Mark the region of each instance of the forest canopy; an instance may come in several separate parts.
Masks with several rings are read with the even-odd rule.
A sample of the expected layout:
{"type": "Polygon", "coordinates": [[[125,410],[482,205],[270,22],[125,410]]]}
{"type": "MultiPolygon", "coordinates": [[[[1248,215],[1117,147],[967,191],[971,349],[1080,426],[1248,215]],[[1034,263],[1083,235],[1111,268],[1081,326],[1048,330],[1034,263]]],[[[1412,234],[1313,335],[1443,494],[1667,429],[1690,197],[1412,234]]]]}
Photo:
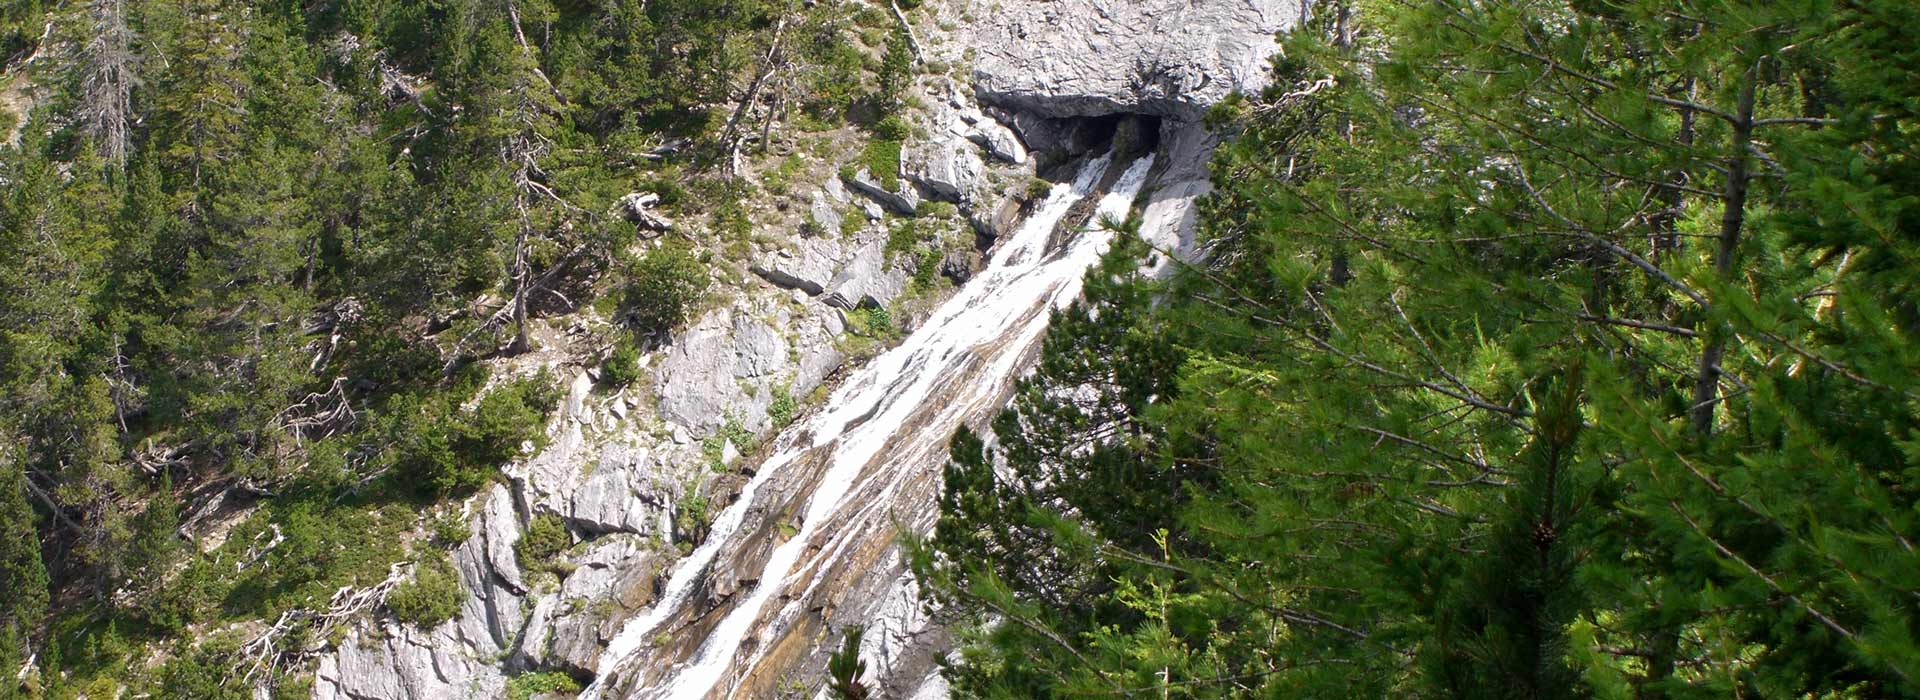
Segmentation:
{"type": "Polygon", "coordinates": [[[446,619],[460,593],[445,564],[459,527],[429,521],[497,478],[500,468],[540,441],[560,395],[547,372],[489,370],[537,347],[538,320],[592,308],[619,330],[604,347],[651,347],[703,308],[716,284],[711,255],[746,245],[740,154],[760,151],[775,120],[863,135],[901,102],[903,55],[887,55],[897,20],[870,5],[792,0],[73,0],[0,3],[0,45],[6,95],[0,157],[0,583],[0,697],[238,697],[259,687],[297,694],[302,666],[341,615],[336,590],[386,591],[405,570],[421,572],[396,594],[394,613],[422,624],[446,619]],[[219,525],[224,542],[196,538],[235,511],[247,517],[219,525]],[[252,621],[267,631],[243,640],[230,631],[252,621]],[[198,641],[188,630],[227,630],[198,641]]]}
{"type": "Polygon", "coordinates": [[[1236,136],[1218,152],[1201,226],[1209,254],[1162,281],[1138,274],[1145,244],[1120,245],[1088,279],[1086,299],[1057,315],[1036,371],[984,438],[966,430],[954,438],[936,532],[915,545],[928,606],[960,630],[961,648],[947,670],[957,697],[1911,698],[1920,695],[1920,510],[1920,309],[1914,301],[1920,273],[1920,9],[1908,2],[1409,2],[1358,0],[1317,5],[1311,24],[1285,38],[1272,89],[1218,106],[1209,123],[1236,136]]]}

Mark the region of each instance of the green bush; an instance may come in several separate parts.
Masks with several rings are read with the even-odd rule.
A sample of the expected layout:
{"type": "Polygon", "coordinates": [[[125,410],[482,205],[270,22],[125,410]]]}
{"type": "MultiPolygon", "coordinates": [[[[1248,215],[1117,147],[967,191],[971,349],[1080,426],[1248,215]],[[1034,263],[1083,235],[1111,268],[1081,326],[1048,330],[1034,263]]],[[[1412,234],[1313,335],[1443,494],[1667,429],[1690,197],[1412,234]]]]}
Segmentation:
{"type": "Polygon", "coordinates": [[[708,523],[710,500],[698,490],[694,482],[688,482],[685,487],[682,497],[677,505],[674,520],[675,531],[680,535],[678,544],[691,544],[689,540],[697,541],[704,538],[708,523]]]}
{"type": "Polygon", "coordinates": [[[884,189],[893,190],[898,188],[903,146],[902,141],[881,139],[869,142],[863,150],[859,161],[879,183],[884,189]]]}
{"type": "Polygon", "coordinates": [[[669,331],[686,322],[709,287],[711,281],[707,266],[697,258],[689,247],[677,242],[671,242],[653,250],[628,266],[622,296],[627,313],[638,330],[644,333],[669,331]]]}
{"type": "Polygon", "coordinates": [[[544,513],[533,518],[515,547],[516,556],[521,566],[528,569],[548,568],[557,556],[572,544],[571,537],[561,519],[556,514],[544,513]]]}
{"type": "Polygon", "coordinates": [[[545,418],[557,405],[561,392],[550,374],[543,372],[535,376],[519,379],[491,391],[470,412],[459,410],[459,393],[423,399],[409,395],[389,403],[396,415],[389,430],[395,441],[396,476],[422,495],[470,493],[491,479],[499,467],[519,455],[521,442],[531,441],[537,446],[544,443],[545,418]]]}
{"type": "Polygon", "coordinates": [[[458,611],[466,591],[447,556],[436,551],[434,555],[417,564],[414,578],[398,585],[388,595],[386,603],[397,619],[424,629],[430,629],[452,618],[458,611]]]}
{"type": "Polygon", "coordinates": [[[169,698],[193,698],[197,700],[248,700],[251,696],[249,685],[233,670],[240,659],[239,642],[231,637],[221,636],[195,646],[184,640],[176,644],[170,659],[156,673],[158,697],[169,698]]]}
{"type": "Polygon", "coordinates": [[[897,332],[889,310],[879,306],[863,306],[846,313],[848,331],[855,335],[880,339],[892,338],[897,332]]]}
{"type": "Polygon", "coordinates": [[[773,396],[767,412],[772,425],[776,429],[786,426],[794,419],[798,409],[798,405],[788,385],[782,384],[773,388],[773,396]]]}
{"type": "Polygon", "coordinates": [[[529,700],[536,695],[544,693],[576,693],[582,688],[576,680],[564,673],[552,671],[521,674],[509,680],[507,694],[509,700],[529,700]]]}
{"type": "Polygon", "coordinates": [[[725,471],[726,465],[723,460],[725,445],[730,441],[742,453],[750,451],[754,448],[755,439],[751,432],[746,429],[737,417],[730,416],[716,433],[704,439],[702,446],[703,454],[713,471],[725,471]]]}
{"type": "Polygon", "coordinates": [[[887,257],[890,261],[897,255],[911,250],[926,237],[925,232],[926,226],[920,221],[913,219],[900,219],[893,221],[889,229],[887,241],[884,249],[887,257]]]}
{"type": "Polygon", "coordinates": [[[906,140],[911,133],[911,127],[907,120],[897,114],[885,116],[874,125],[874,134],[882,140],[900,142],[906,140]]]}
{"type": "Polygon", "coordinates": [[[630,385],[639,379],[641,375],[639,364],[640,351],[629,338],[623,338],[609,355],[602,365],[600,378],[610,386],[618,388],[630,385]]]}

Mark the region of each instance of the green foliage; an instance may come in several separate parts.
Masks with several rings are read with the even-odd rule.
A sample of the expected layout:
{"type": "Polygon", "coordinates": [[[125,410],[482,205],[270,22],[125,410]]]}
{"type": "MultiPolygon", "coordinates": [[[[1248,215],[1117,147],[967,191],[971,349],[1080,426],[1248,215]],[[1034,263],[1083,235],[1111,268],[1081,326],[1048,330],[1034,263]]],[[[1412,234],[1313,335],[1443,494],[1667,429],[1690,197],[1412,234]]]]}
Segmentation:
{"type": "Polygon", "coordinates": [[[844,629],[841,647],[830,656],[828,663],[829,689],[837,700],[866,700],[872,695],[861,679],[866,670],[866,664],[859,659],[860,640],[863,630],[858,624],[844,629]]]}
{"type": "Polygon", "coordinates": [[[844,313],[848,332],[856,336],[884,341],[890,341],[897,338],[899,331],[894,325],[891,313],[887,308],[880,306],[861,306],[844,313]]]}
{"type": "Polygon", "coordinates": [[[548,671],[521,674],[508,680],[507,689],[508,700],[528,700],[543,693],[566,694],[576,693],[582,688],[575,679],[564,673],[556,671],[548,671]]]}
{"type": "Polygon", "coordinates": [[[748,431],[737,417],[729,416],[716,433],[702,440],[702,453],[712,471],[721,472],[727,470],[727,464],[723,461],[726,444],[731,443],[743,454],[755,448],[755,439],[752,433],[748,431]]]}
{"type": "Polygon", "coordinates": [[[913,63],[914,59],[905,28],[894,26],[887,33],[884,51],[878,71],[878,85],[872,100],[877,111],[885,117],[893,117],[904,105],[913,76],[913,63]]]}
{"type": "Polygon", "coordinates": [[[676,506],[674,517],[674,527],[676,534],[676,541],[683,544],[695,543],[704,538],[709,524],[711,502],[707,496],[699,490],[697,484],[691,482],[686,485],[683,493],[676,506]]]}
{"type": "MultiPolygon", "coordinates": [[[[530,325],[578,297],[577,282],[613,277],[613,297],[644,336],[670,331],[699,309],[709,285],[708,261],[679,245],[619,263],[632,229],[600,213],[638,186],[658,193],[683,221],[710,214],[726,251],[743,249],[752,232],[744,188],[704,193],[717,127],[776,41],[801,82],[781,95],[830,129],[869,107],[876,63],[852,34],[885,25],[886,13],[836,2],[799,6],[678,0],[585,2],[440,0],[355,0],[304,4],[205,0],[54,3],[0,2],[0,58],[38,92],[32,113],[0,115],[0,131],[20,134],[0,156],[0,443],[0,529],[17,548],[0,552],[0,666],[55,645],[40,681],[47,697],[156,693],[119,648],[163,644],[190,626],[271,617],[403,560],[398,533],[419,523],[386,509],[401,501],[414,513],[482,486],[529,441],[536,445],[557,394],[544,381],[503,383],[480,395],[475,359],[524,347],[530,325]],[[259,507],[216,551],[195,553],[175,533],[185,510],[224,488],[259,507]],[[100,82],[104,26],[121,22],[130,33],[119,82],[100,82]],[[46,622],[84,608],[90,617],[56,644],[46,622]],[[103,152],[102,119],[124,128],[126,151],[103,152]]],[[[233,655],[213,652],[169,664],[177,692],[217,697],[228,690],[199,684],[233,655]]]]}
{"type": "Polygon", "coordinates": [[[850,166],[843,169],[841,174],[843,179],[852,180],[860,169],[864,169],[884,188],[891,191],[898,189],[901,164],[903,142],[895,140],[876,139],[868,142],[863,148],[856,161],[858,167],[850,166]]]}
{"type": "Polygon", "coordinates": [[[172,656],[157,672],[156,695],[166,698],[204,698],[210,700],[243,700],[251,697],[251,687],[241,675],[232,672],[240,652],[240,641],[230,636],[217,636],[196,645],[182,641],[175,646],[172,656]]]}
{"type": "Polygon", "coordinates": [[[529,569],[543,569],[551,567],[560,554],[572,545],[572,537],[561,518],[551,513],[540,513],[529,522],[525,531],[514,546],[516,557],[522,567],[529,569]]]}
{"type": "Polygon", "coordinates": [[[791,423],[798,411],[798,404],[792,393],[790,385],[785,382],[772,387],[772,399],[767,410],[768,417],[775,431],[791,423]]]}
{"type": "Polygon", "coordinates": [[[551,375],[545,373],[512,380],[487,392],[470,411],[460,409],[456,402],[458,394],[424,400],[402,396],[388,405],[394,413],[391,430],[396,442],[391,459],[417,492],[447,494],[468,493],[487,483],[500,467],[520,454],[522,442],[544,445],[545,418],[559,403],[559,387],[551,375]]]}
{"type": "MultiPolygon", "coordinates": [[[[0,668],[15,668],[24,663],[30,655],[30,636],[49,609],[48,581],[35,533],[34,514],[27,505],[22,471],[9,457],[10,448],[0,448],[0,588],[10,592],[0,604],[0,668]]],[[[0,690],[0,698],[12,697],[9,691],[0,690]]]]}
{"type": "Polygon", "coordinates": [[[1602,5],[1545,1],[1516,3],[1332,4],[1285,41],[1272,91],[1219,108],[1208,118],[1237,137],[1217,151],[1200,223],[1213,257],[1161,284],[1132,277],[1142,251],[1129,242],[1087,277],[1086,300],[1056,315],[1038,365],[986,442],[966,431],[954,437],[935,531],[910,549],[927,597],[957,621],[960,659],[948,670],[955,697],[1419,697],[1506,698],[1913,697],[1920,659],[1906,570],[1916,568],[1912,444],[1920,363],[1909,293],[1915,277],[1916,171],[1912,133],[1885,125],[1914,115],[1888,85],[1910,86],[1914,12],[1887,4],[1631,2],[1602,5]]]}
{"type": "Polygon", "coordinates": [[[413,578],[399,584],[387,595],[386,604],[398,620],[425,629],[432,628],[456,616],[467,593],[452,565],[450,558],[443,552],[435,550],[432,554],[417,562],[413,578]]]}
{"type": "Polygon", "coordinates": [[[621,388],[628,386],[639,380],[643,374],[639,364],[641,353],[631,339],[623,336],[601,365],[601,379],[611,387],[621,388]]]}
{"type": "Polygon", "coordinates": [[[647,253],[629,266],[625,274],[621,292],[626,312],[637,330],[643,333],[658,333],[670,331],[686,322],[702,300],[711,281],[706,265],[695,257],[691,248],[676,242],[670,242],[647,253]]]}

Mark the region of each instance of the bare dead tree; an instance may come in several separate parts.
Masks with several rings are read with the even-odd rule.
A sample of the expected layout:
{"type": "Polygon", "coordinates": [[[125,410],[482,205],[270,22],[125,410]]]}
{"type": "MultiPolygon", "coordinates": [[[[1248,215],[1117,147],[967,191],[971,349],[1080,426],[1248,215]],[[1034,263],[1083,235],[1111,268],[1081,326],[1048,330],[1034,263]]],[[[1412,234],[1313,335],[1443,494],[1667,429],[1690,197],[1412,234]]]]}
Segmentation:
{"type": "Polygon", "coordinates": [[[94,142],[101,156],[116,166],[123,166],[128,152],[131,91],[139,83],[134,70],[133,35],[126,21],[125,0],[92,0],[91,9],[93,35],[83,51],[80,116],[83,130],[94,142]]]}

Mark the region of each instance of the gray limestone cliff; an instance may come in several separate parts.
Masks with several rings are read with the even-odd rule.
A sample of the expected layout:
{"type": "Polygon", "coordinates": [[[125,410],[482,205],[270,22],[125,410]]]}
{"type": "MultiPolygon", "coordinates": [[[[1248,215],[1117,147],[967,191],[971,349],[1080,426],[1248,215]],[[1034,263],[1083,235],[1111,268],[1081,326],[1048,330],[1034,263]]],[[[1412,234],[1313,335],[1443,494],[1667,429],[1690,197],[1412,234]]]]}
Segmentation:
{"type": "MultiPolygon", "coordinates": [[[[703,520],[735,500],[768,451],[734,441],[795,445],[801,436],[775,438],[779,418],[850,371],[857,355],[846,343],[853,316],[901,305],[930,263],[949,279],[963,282],[1031,207],[1035,175],[1061,179],[1060,164],[1082,161],[1118,139],[1155,155],[1141,207],[1144,232],[1165,249],[1195,255],[1193,203],[1209,190],[1206,162],[1217,139],[1198,123],[1206,108],[1233,92],[1264,88],[1276,34],[1302,19],[1298,0],[1055,0],[1044,2],[930,1],[913,15],[925,62],[956,67],[918,80],[914,131],[895,179],[861,171],[800,186],[769,244],[743,263],[743,285],[720,307],[706,312],[642,360],[647,378],[621,390],[598,385],[592,359],[555,351],[534,360],[570,381],[564,409],[548,429],[549,446],[506,469],[509,478],[468,503],[470,538],[452,553],[467,596],[454,620],[425,630],[382,618],[363,622],[319,662],[314,691],[318,700],[422,700],[502,696],[512,675],[552,670],[593,682],[600,697],[656,697],[655,685],[700,652],[703,638],[757,581],[758,568],[793,529],[825,467],[801,462],[772,477],[742,505],[743,523],[678,610],[658,610],[669,575],[706,535],[703,520]],[[931,202],[953,204],[955,217],[925,221],[977,246],[949,251],[940,260],[911,260],[887,250],[888,227],[931,202]],[[557,515],[575,541],[554,571],[522,571],[513,547],[531,518],[557,515]],[[642,616],[661,621],[641,650],[612,660],[606,651],[623,629],[642,616]]],[[[938,699],[946,694],[934,668],[947,638],[922,609],[890,526],[839,541],[848,549],[837,570],[812,570],[801,617],[755,621],[759,645],[710,697],[805,697],[819,687],[825,656],[846,625],[862,624],[871,679],[883,697],[938,699]]],[[[892,497],[896,522],[922,529],[931,523],[939,453],[915,453],[892,497]]],[[[905,327],[926,319],[938,298],[899,314],[905,327]]]]}

